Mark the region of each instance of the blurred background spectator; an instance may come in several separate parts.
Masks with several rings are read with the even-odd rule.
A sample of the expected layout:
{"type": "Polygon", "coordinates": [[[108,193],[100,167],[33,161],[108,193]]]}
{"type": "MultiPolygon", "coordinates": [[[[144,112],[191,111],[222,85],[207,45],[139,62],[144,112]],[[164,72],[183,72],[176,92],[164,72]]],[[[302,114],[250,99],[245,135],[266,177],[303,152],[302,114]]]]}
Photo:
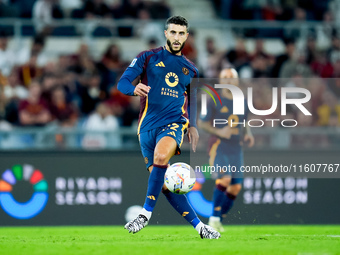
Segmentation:
{"type": "Polygon", "coordinates": [[[16,56],[13,50],[9,49],[8,46],[8,38],[5,32],[0,30],[0,70],[3,75],[6,76],[10,74],[12,68],[15,64],[16,56]]]}
{"type": "Polygon", "coordinates": [[[194,30],[190,30],[190,32],[186,42],[185,43],[184,48],[183,46],[182,52],[189,60],[195,63],[197,62],[197,57],[198,55],[195,43],[195,32],[194,30]]]}
{"type": "Polygon", "coordinates": [[[86,0],[85,3],[83,10],[87,19],[96,18],[111,18],[112,16],[111,12],[109,8],[104,1],[105,0],[86,0]]]}
{"type": "Polygon", "coordinates": [[[13,69],[10,75],[7,77],[6,82],[4,85],[4,89],[3,90],[6,100],[22,100],[27,98],[28,96],[28,92],[27,88],[20,84],[18,78],[17,74],[15,69],[13,69]]]}
{"type": "Polygon", "coordinates": [[[121,148],[121,140],[120,136],[117,132],[119,129],[119,124],[118,120],[111,112],[108,106],[104,103],[100,103],[96,108],[96,112],[92,113],[84,124],[84,129],[87,131],[94,131],[98,133],[96,134],[90,133],[85,135],[82,141],[83,148],[121,148]],[[107,132],[104,134],[100,134],[100,131],[107,132]]]}
{"type": "Polygon", "coordinates": [[[32,17],[34,20],[35,24],[35,28],[38,33],[44,34],[48,34],[52,31],[53,27],[53,19],[58,19],[63,18],[63,13],[59,5],[59,1],[57,0],[37,0],[34,5],[33,8],[32,13],[32,17]]]}
{"type": "Polygon", "coordinates": [[[75,127],[78,116],[78,113],[76,107],[71,103],[67,102],[66,94],[63,88],[61,87],[57,87],[55,88],[54,88],[51,94],[51,101],[50,106],[49,106],[53,121],[54,120],[56,120],[61,127],[75,127]]]}
{"type": "Polygon", "coordinates": [[[23,47],[16,55],[16,64],[19,65],[23,65],[27,63],[28,63],[32,56],[36,56],[37,58],[37,66],[42,67],[48,64],[49,60],[50,62],[49,55],[44,51],[45,43],[45,38],[42,36],[37,36],[33,39],[32,46],[30,47],[23,47]]]}
{"type": "Polygon", "coordinates": [[[27,99],[20,101],[18,110],[19,116],[19,121],[20,125],[28,127],[31,126],[43,126],[50,122],[52,118],[51,114],[49,110],[48,103],[41,98],[41,88],[39,82],[33,82],[30,86],[29,90],[29,94],[27,99]]]}
{"type": "Polygon", "coordinates": [[[320,126],[328,126],[332,122],[332,126],[336,126],[334,122],[336,120],[335,116],[337,116],[337,120],[339,124],[340,122],[340,104],[338,100],[334,94],[330,91],[325,91],[323,95],[323,100],[322,104],[318,106],[317,111],[318,120],[317,123],[320,126]],[[332,120],[331,122],[330,120],[332,116],[332,120]]]}

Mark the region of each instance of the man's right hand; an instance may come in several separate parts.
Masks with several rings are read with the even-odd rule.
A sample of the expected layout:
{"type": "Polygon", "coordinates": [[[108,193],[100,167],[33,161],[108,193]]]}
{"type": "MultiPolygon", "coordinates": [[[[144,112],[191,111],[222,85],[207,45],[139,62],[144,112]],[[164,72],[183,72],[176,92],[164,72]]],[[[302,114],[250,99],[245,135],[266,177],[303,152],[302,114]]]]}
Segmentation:
{"type": "Polygon", "coordinates": [[[151,88],[151,87],[146,85],[142,83],[138,83],[140,84],[137,84],[134,91],[134,95],[137,96],[146,97],[148,94],[151,88]]]}

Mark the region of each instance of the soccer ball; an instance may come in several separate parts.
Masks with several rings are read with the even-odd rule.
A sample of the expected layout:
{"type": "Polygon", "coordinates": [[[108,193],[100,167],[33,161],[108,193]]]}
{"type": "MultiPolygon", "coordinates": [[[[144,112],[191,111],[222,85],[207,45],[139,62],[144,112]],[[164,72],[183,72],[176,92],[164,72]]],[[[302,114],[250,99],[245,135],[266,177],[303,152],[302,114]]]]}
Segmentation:
{"type": "Polygon", "coordinates": [[[192,190],[193,187],[195,183],[196,179],[194,170],[188,164],[180,162],[173,164],[167,168],[167,170],[165,174],[164,182],[167,188],[172,192],[176,194],[185,194],[192,190]]]}

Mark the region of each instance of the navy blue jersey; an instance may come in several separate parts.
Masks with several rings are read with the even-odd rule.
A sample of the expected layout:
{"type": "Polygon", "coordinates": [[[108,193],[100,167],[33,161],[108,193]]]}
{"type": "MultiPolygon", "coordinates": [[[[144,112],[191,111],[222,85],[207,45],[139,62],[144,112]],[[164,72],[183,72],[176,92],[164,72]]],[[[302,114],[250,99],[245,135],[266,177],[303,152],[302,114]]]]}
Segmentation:
{"type": "MultiPolygon", "coordinates": [[[[198,71],[194,64],[183,55],[179,56],[172,54],[163,47],[158,48],[142,52],[131,63],[122,76],[118,84],[118,89],[125,94],[129,95],[133,95],[134,88],[130,83],[140,76],[140,82],[151,87],[147,97],[141,97],[141,105],[138,128],[138,133],[144,132],[153,129],[173,123],[188,123],[188,93],[195,93],[190,91],[190,87],[191,79],[198,77],[198,71]]],[[[194,127],[196,123],[189,123],[194,127]]]]}
{"type": "Polygon", "coordinates": [[[227,125],[230,126],[231,120],[233,123],[240,122],[243,124],[236,124],[238,125],[233,124],[232,129],[232,134],[230,139],[221,138],[214,136],[212,136],[210,143],[214,143],[219,139],[221,142],[219,147],[223,147],[223,151],[229,152],[234,151],[240,151],[241,147],[240,143],[243,136],[243,129],[246,123],[248,108],[246,102],[244,107],[245,111],[245,115],[233,115],[233,100],[221,96],[222,105],[218,102],[216,106],[212,100],[209,100],[207,104],[207,116],[201,116],[200,119],[205,122],[210,122],[213,126],[213,119],[219,119],[228,120],[228,124],[219,124],[214,128],[223,128],[227,125]]]}

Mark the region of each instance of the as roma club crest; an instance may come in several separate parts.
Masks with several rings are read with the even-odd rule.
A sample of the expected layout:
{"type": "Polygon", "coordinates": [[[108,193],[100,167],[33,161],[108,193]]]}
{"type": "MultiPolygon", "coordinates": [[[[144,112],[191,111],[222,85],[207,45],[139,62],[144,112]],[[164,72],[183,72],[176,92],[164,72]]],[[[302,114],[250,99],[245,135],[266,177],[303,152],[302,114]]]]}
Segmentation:
{"type": "Polygon", "coordinates": [[[186,75],[190,74],[189,73],[189,70],[187,68],[183,67],[182,70],[182,72],[186,75]]]}

